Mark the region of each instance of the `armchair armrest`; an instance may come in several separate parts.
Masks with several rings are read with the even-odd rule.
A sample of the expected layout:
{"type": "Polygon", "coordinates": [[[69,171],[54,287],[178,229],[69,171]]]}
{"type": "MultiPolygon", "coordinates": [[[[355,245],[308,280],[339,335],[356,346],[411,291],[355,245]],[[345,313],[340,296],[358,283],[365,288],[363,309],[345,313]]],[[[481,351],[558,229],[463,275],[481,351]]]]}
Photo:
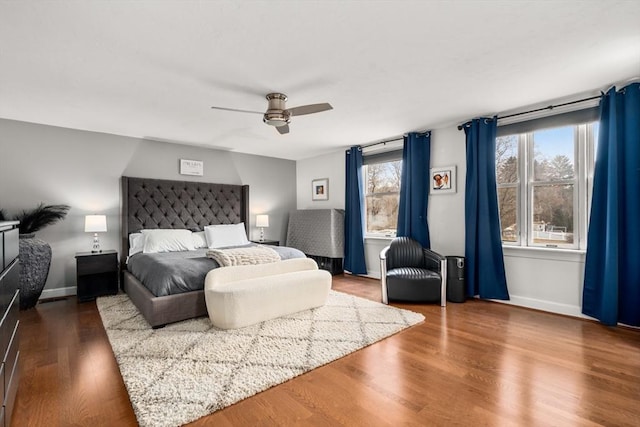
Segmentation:
{"type": "Polygon", "coordinates": [[[441,306],[444,307],[446,306],[446,301],[447,293],[446,289],[447,281],[447,271],[446,258],[440,254],[427,248],[423,248],[423,252],[426,266],[428,269],[433,270],[439,272],[441,279],[441,306]]]}
{"type": "Polygon", "coordinates": [[[380,256],[380,265],[381,283],[382,299],[382,303],[388,304],[387,287],[386,278],[387,270],[387,266],[386,257],[387,253],[391,246],[385,246],[380,253],[379,258],[380,256]]]}
{"type": "Polygon", "coordinates": [[[436,271],[441,272],[442,261],[447,261],[445,257],[436,252],[426,248],[423,248],[423,254],[425,261],[426,268],[436,271]]]}

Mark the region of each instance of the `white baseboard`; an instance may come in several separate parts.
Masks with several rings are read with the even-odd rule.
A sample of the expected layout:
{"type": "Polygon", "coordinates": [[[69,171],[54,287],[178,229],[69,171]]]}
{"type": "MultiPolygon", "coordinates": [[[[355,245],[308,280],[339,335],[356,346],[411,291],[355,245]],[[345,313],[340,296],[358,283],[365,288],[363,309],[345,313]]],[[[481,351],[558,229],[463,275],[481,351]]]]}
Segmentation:
{"type": "Polygon", "coordinates": [[[51,289],[44,289],[39,299],[40,300],[58,298],[70,296],[75,296],[77,293],[77,286],[70,286],[72,287],[67,287],[51,289]]]}
{"type": "Polygon", "coordinates": [[[381,276],[379,271],[368,271],[367,274],[363,275],[363,277],[380,280],[381,276]]]}
{"type": "Polygon", "coordinates": [[[539,310],[586,319],[594,319],[581,313],[581,306],[577,306],[548,301],[525,297],[510,295],[510,300],[490,300],[496,302],[539,310]]]}
{"type": "MultiPolygon", "coordinates": [[[[371,278],[372,279],[380,280],[380,272],[378,271],[374,271],[372,272],[367,272],[367,274],[362,274],[356,275],[359,277],[371,278]]],[[[346,270],[343,272],[346,274],[352,275],[352,273],[346,270]]]]}

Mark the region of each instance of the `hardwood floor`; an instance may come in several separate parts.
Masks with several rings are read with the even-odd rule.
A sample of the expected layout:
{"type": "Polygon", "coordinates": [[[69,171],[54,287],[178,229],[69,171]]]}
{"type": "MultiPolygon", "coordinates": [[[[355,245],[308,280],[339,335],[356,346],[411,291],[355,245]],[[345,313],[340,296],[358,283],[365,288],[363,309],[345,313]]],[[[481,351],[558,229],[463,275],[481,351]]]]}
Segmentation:
{"type": "MultiPolygon", "coordinates": [[[[625,426],[640,426],[640,330],[609,328],[593,322],[539,312],[496,303],[473,300],[462,304],[448,304],[445,310],[437,305],[397,305],[425,314],[426,322],[194,422],[192,426],[317,425],[366,425],[385,426],[410,425],[625,426]]],[[[21,312],[21,379],[12,421],[13,426],[133,426],[138,425],[94,302],[77,304],[75,298],[39,304],[35,309],[21,312]]],[[[334,289],[376,300],[380,299],[379,282],[370,279],[334,276],[334,289]]]]}

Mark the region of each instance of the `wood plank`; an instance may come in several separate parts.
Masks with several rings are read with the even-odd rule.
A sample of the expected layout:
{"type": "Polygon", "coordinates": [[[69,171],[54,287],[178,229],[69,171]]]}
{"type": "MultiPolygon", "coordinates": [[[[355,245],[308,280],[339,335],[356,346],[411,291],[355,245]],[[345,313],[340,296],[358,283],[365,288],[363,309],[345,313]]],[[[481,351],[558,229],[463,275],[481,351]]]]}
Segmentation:
{"type": "MultiPolygon", "coordinates": [[[[610,328],[591,321],[556,315],[502,304],[473,300],[462,304],[449,303],[445,309],[435,304],[394,304],[426,315],[426,321],[384,340],[194,422],[193,426],[216,425],[408,425],[601,425],[640,426],[640,331],[627,328],[610,328]]],[[[38,305],[33,309],[21,312],[21,378],[12,423],[19,426],[64,425],[103,425],[136,426],[137,422],[99,315],[95,303],[76,304],[75,297],[38,305]]],[[[379,281],[337,274],[333,279],[333,289],[380,301],[379,281]]]]}

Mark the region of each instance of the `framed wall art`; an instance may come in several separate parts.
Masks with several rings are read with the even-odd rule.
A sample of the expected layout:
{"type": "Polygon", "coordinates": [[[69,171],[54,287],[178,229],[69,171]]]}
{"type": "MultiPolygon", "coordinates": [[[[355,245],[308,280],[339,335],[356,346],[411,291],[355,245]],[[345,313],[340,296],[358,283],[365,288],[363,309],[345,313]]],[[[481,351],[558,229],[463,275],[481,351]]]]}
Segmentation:
{"type": "Polygon", "coordinates": [[[180,163],[179,172],[182,175],[203,176],[203,161],[184,159],[180,159],[180,163]]]}
{"type": "Polygon", "coordinates": [[[431,184],[430,191],[431,194],[443,194],[456,193],[456,166],[444,166],[442,167],[436,167],[430,169],[431,184]]]}
{"type": "Polygon", "coordinates": [[[317,201],[324,201],[328,200],[329,190],[328,184],[329,180],[327,177],[322,179],[316,179],[312,181],[312,200],[317,201]]]}

